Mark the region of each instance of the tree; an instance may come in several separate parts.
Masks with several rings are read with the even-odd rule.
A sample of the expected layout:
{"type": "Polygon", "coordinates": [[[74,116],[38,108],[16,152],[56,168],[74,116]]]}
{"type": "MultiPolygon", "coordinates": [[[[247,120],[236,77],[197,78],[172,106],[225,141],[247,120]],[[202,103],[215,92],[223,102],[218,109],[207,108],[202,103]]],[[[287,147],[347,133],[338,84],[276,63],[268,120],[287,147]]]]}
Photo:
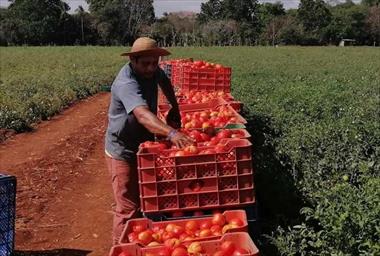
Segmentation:
{"type": "Polygon", "coordinates": [[[67,21],[68,16],[67,12],[70,8],[66,3],[60,0],[37,0],[33,1],[25,0],[12,0],[8,9],[6,25],[4,27],[6,28],[5,32],[7,37],[11,43],[22,44],[30,44],[34,45],[59,43],[63,41],[61,32],[65,21],[67,21]]]}
{"type": "Polygon", "coordinates": [[[253,25],[257,25],[258,20],[258,16],[259,4],[257,0],[224,0],[222,3],[223,8],[222,9],[224,13],[223,16],[225,18],[235,20],[239,22],[244,22],[253,25]]]}
{"type": "Polygon", "coordinates": [[[90,9],[94,14],[97,20],[96,22],[96,26],[101,39],[101,44],[131,44],[139,35],[140,30],[153,23],[154,21],[154,15],[153,0],[87,0],[90,6],[90,9]]]}
{"type": "Polygon", "coordinates": [[[366,21],[367,27],[367,29],[369,33],[374,45],[379,44],[380,40],[380,6],[374,6],[370,7],[366,21]]]}
{"type": "Polygon", "coordinates": [[[81,40],[82,44],[83,44],[85,40],[84,37],[84,16],[85,12],[82,6],[80,5],[77,9],[76,11],[80,18],[81,22],[81,40]]]}
{"type": "Polygon", "coordinates": [[[239,26],[237,22],[233,20],[215,20],[202,25],[201,30],[203,41],[206,46],[219,45],[217,46],[235,45],[240,42],[239,33],[239,26]]]}
{"type": "Polygon", "coordinates": [[[262,26],[266,26],[273,18],[278,16],[282,16],[286,14],[283,4],[281,2],[278,2],[274,3],[265,3],[260,5],[259,10],[259,15],[260,23],[262,26]]]}
{"type": "Polygon", "coordinates": [[[0,46],[4,46],[8,44],[8,43],[5,32],[6,27],[5,23],[7,22],[7,8],[1,8],[0,6],[0,46]]]}
{"type": "Polygon", "coordinates": [[[362,4],[366,5],[367,6],[380,6],[380,0],[362,0],[362,4]]]}
{"type": "Polygon", "coordinates": [[[271,28],[278,27],[274,25],[279,22],[281,19],[276,19],[278,17],[283,16],[286,14],[285,10],[282,3],[278,2],[274,3],[265,3],[260,5],[259,8],[259,17],[260,31],[264,31],[264,35],[261,36],[262,40],[264,38],[268,39],[268,32],[271,28]],[[268,26],[270,22],[271,24],[272,25],[268,26]],[[277,20],[276,21],[272,21],[275,19],[277,20]]]}
{"type": "Polygon", "coordinates": [[[331,8],[332,17],[331,21],[328,26],[324,29],[324,33],[322,36],[324,40],[334,44],[338,44],[342,38],[346,38],[355,39],[357,43],[361,44],[365,44],[368,39],[368,34],[365,30],[365,23],[367,12],[367,8],[361,5],[355,5],[352,1],[348,1],[342,4],[339,4],[331,8]]]}
{"type": "Polygon", "coordinates": [[[201,3],[201,10],[197,17],[199,22],[202,23],[206,23],[212,20],[216,20],[223,19],[223,8],[222,1],[220,0],[210,0],[205,3],[201,3]]]}
{"type": "Polygon", "coordinates": [[[304,36],[303,34],[304,39],[303,44],[318,44],[323,43],[322,36],[324,30],[329,24],[331,20],[331,14],[324,1],[320,0],[301,0],[297,12],[297,16],[302,25],[304,29],[304,36]]]}
{"type": "Polygon", "coordinates": [[[158,44],[163,46],[166,47],[172,44],[172,37],[173,25],[169,22],[168,21],[167,17],[164,16],[156,21],[152,26],[151,29],[151,36],[156,40],[158,44]]]}

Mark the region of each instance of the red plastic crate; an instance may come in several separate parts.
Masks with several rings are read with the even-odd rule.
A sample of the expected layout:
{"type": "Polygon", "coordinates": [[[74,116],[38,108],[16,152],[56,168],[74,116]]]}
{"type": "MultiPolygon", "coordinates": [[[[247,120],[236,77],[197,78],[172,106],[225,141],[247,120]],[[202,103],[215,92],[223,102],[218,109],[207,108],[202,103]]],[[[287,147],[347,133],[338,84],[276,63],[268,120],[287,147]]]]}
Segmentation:
{"type": "MultiPolygon", "coordinates": [[[[165,150],[158,153],[158,148],[140,148],[138,154],[138,170],[140,193],[141,207],[142,211],[146,213],[169,212],[179,210],[212,209],[227,205],[231,207],[252,204],[255,200],[254,195],[253,174],[251,154],[251,143],[245,139],[227,139],[222,141],[226,146],[226,152],[213,154],[197,155],[178,157],[168,157],[173,150],[165,150]]],[[[214,147],[199,147],[200,150],[210,149],[214,147]]]]}
{"type": "Polygon", "coordinates": [[[211,68],[206,68],[202,69],[198,68],[194,68],[188,65],[181,65],[179,71],[179,75],[176,81],[178,87],[185,91],[194,90],[219,91],[231,92],[231,76],[232,70],[228,67],[224,67],[219,69],[211,68]]]}
{"type": "MultiPolygon", "coordinates": [[[[181,111],[190,112],[201,111],[209,109],[214,109],[220,106],[228,105],[228,102],[226,101],[222,98],[218,97],[208,102],[204,103],[185,104],[179,105],[180,112],[181,111]]],[[[158,107],[158,111],[163,112],[170,110],[171,106],[168,104],[159,104],[158,107]]]]}
{"type": "MultiPolygon", "coordinates": [[[[177,220],[157,222],[153,222],[152,220],[146,218],[132,219],[127,222],[124,229],[119,241],[120,244],[127,243],[131,243],[128,239],[128,234],[133,233],[133,226],[138,225],[143,225],[146,229],[160,228],[165,228],[169,224],[174,224],[185,228],[186,223],[190,220],[194,220],[199,224],[207,220],[211,220],[212,216],[208,217],[196,218],[190,218],[177,220]]],[[[231,211],[226,211],[222,214],[225,216],[227,222],[234,218],[238,218],[243,221],[244,225],[238,228],[231,229],[227,231],[228,233],[233,232],[248,232],[248,223],[246,213],[244,210],[229,210],[231,211]]],[[[197,238],[191,241],[214,240],[220,238],[220,236],[211,236],[204,238],[197,238]]]]}
{"type": "MultiPolygon", "coordinates": [[[[235,233],[231,233],[225,234],[222,238],[217,240],[201,241],[199,242],[203,250],[202,256],[212,256],[215,252],[219,250],[223,242],[228,241],[232,241],[235,245],[240,247],[250,252],[244,256],[259,256],[259,251],[258,249],[250,237],[247,232],[237,232],[235,233]]],[[[132,256],[145,256],[146,254],[157,255],[162,250],[163,246],[151,247],[146,247],[144,248],[136,244],[122,244],[115,246],[111,249],[110,256],[119,256],[119,254],[123,252],[128,253],[132,256]]],[[[187,242],[183,244],[188,247],[192,242],[187,242]]]]}

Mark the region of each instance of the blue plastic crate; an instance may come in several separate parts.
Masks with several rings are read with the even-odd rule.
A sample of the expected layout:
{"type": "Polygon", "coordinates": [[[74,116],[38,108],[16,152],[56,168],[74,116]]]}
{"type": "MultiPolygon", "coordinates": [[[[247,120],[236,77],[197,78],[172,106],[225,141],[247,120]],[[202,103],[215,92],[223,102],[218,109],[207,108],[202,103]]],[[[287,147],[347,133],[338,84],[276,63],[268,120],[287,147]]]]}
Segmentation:
{"type": "Polygon", "coordinates": [[[12,255],[14,248],[15,217],[16,207],[15,201],[16,199],[16,178],[13,176],[11,176],[0,174],[0,256],[8,256],[12,255]]]}

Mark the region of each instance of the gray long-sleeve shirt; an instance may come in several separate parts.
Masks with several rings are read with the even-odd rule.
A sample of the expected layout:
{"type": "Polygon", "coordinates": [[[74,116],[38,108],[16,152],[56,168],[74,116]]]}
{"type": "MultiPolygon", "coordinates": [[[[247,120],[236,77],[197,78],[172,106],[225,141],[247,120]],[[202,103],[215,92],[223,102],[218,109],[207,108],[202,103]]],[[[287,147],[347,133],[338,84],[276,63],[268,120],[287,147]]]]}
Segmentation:
{"type": "Polygon", "coordinates": [[[105,148],[106,152],[116,159],[121,160],[130,160],[135,158],[139,144],[145,141],[154,139],[154,135],[147,130],[144,126],[139,123],[133,113],[134,109],[139,106],[148,106],[151,112],[156,114],[157,110],[158,84],[165,88],[171,87],[171,83],[162,69],[158,68],[152,79],[145,79],[137,75],[133,70],[130,64],[126,64],[120,71],[113,83],[111,89],[111,100],[108,113],[109,121],[105,139],[105,148]]]}

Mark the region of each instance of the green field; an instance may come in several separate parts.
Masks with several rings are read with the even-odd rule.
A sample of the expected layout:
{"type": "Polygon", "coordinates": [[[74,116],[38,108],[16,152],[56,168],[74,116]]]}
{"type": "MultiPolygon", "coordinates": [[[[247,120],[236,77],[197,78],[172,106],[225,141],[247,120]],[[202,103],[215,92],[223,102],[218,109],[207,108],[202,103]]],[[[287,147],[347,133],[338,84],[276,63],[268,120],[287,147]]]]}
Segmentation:
{"type": "MultiPolygon", "coordinates": [[[[213,47],[209,48],[174,48],[172,58],[191,57],[224,64],[233,68],[232,94],[245,104],[244,115],[249,121],[249,129],[254,141],[255,177],[260,214],[261,232],[266,235],[259,236],[256,241],[266,255],[280,254],[285,255],[375,255],[380,253],[380,165],[379,160],[380,138],[380,50],[375,48],[295,47],[266,48],[262,47],[213,47]]],[[[124,48],[82,47],[43,47],[11,48],[0,48],[1,61],[0,104],[0,127],[22,131],[30,128],[32,123],[47,118],[75,100],[100,91],[100,85],[109,84],[125,62],[119,55],[124,48]]]]}

